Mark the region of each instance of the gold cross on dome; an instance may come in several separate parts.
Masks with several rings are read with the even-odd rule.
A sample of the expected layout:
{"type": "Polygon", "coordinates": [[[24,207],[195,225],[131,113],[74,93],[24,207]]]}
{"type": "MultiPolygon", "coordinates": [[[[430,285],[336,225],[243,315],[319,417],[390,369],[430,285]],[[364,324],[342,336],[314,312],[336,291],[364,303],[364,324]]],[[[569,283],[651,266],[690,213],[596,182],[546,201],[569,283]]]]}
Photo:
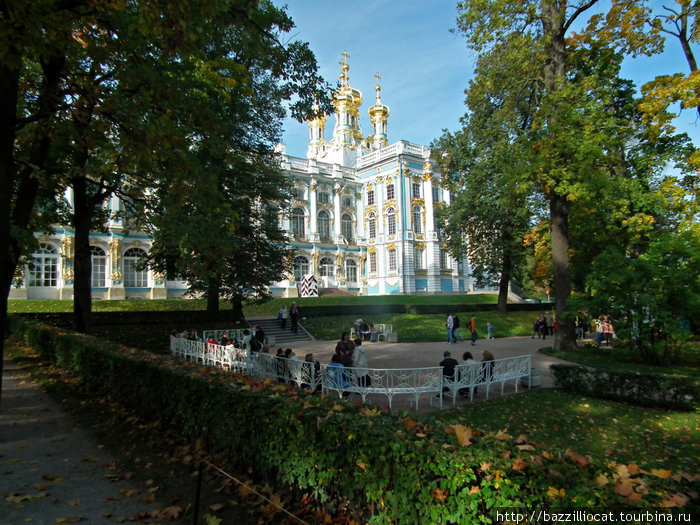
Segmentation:
{"type": "Polygon", "coordinates": [[[343,58],[343,61],[340,62],[341,65],[347,65],[348,63],[348,59],[350,55],[348,54],[346,50],[344,50],[342,54],[343,58]]]}

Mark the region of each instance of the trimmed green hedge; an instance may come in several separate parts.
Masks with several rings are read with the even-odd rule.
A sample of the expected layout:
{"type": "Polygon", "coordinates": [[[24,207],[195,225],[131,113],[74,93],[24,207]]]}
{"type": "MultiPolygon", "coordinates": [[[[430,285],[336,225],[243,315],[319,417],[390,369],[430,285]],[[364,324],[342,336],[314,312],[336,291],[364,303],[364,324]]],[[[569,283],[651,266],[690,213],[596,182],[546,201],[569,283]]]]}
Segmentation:
{"type": "Polygon", "coordinates": [[[700,382],[686,377],[631,372],[611,371],[574,365],[555,364],[550,366],[555,378],[555,385],[567,392],[605,399],[625,402],[642,406],[691,410],[698,405],[700,390],[700,382]]]}
{"type": "Polygon", "coordinates": [[[206,444],[206,450],[222,460],[226,469],[247,468],[261,481],[309,494],[330,510],[348,507],[360,523],[491,523],[497,509],[609,507],[630,504],[640,507],[657,506],[691,490],[687,476],[664,477],[640,470],[625,474],[625,491],[620,490],[620,466],[530,441],[526,437],[468,429],[458,424],[448,425],[427,417],[421,421],[369,407],[363,407],[264,380],[176,361],[168,356],[148,354],[108,342],[15,318],[11,320],[11,335],[38,350],[47,359],[75,373],[90,395],[108,397],[138,417],[176,428],[186,438],[206,444]]]}

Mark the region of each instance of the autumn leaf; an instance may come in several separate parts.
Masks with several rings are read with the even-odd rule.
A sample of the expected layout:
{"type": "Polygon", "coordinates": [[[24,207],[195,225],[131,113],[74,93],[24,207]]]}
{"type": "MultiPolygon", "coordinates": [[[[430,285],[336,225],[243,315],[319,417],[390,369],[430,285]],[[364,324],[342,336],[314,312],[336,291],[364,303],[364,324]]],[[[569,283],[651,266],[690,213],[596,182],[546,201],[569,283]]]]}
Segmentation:
{"type": "Polygon", "coordinates": [[[630,475],[636,475],[638,472],[639,474],[639,469],[638,465],[634,463],[630,463],[627,467],[628,471],[630,475]]]}
{"type": "Polygon", "coordinates": [[[568,452],[567,450],[567,456],[573,461],[581,467],[585,467],[589,465],[591,463],[588,459],[574,451],[569,450],[568,452]]]}
{"type": "Polygon", "coordinates": [[[671,472],[670,470],[660,469],[651,469],[651,474],[661,479],[666,479],[670,477],[671,476],[671,472]]]}
{"type": "Polygon", "coordinates": [[[600,486],[604,486],[608,484],[609,482],[608,478],[605,475],[601,474],[602,475],[598,475],[595,480],[598,485],[600,486]]]}
{"type": "Polygon", "coordinates": [[[432,492],[433,496],[433,499],[440,500],[445,500],[449,495],[449,490],[434,489],[432,492]]]}
{"type": "Polygon", "coordinates": [[[409,416],[404,422],[404,426],[406,430],[410,430],[414,428],[416,426],[416,422],[411,418],[409,416]]]}
{"type": "Polygon", "coordinates": [[[472,486],[469,492],[469,496],[470,495],[476,494],[480,492],[480,487],[476,486],[472,486]]]}
{"type": "Polygon", "coordinates": [[[221,510],[225,506],[222,504],[211,504],[209,507],[212,512],[217,512],[221,510]]]}
{"type": "Polygon", "coordinates": [[[82,522],[85,519],[81,516],[77,517],[61,518],[56,518],[56,523],[59,524],[69,524],[82,522]]]}
{"type": "Polygon", "coordinates": [[[557,489],[554,487],[549,486],[547,493],[547,496],[551,499],[563,498],[564,497],[566,493],[564,489],[557,489]]]}
{"type": "Polygon", "coordinates": [[[171,506],[167,507],[160,512],[160,517],[172,520],[178,519],[182,512],[182,508],[178,506],[171,506]]]}
{"type": "Polygon", "coordinates": [[[616,482],[615,491],[621,496],[626,497],[630,495],[633,491],[633,487],[631,482],[627,479],[621,479],[616,482]]]}
{"type": "Polygon", "coordinates": [[[661,502],[661,506],[666,507],[675,507],[684,506],[688,503],[688,498],[684,495],[679,493],[675,493],[666,499],[661,502]]]}
{"type": "Polygon", "coordinates": [[[633,492],[625,498],[625,501],[629,504],[634,504],[639,503],[642,499],[642,495],[635,492],[633,492]]]}
{"type": "Polygon", "coordinates": [[[480,469],[483,473],[491,468],[491,464],[485,462],[480,465],[480,469]]]}
{"type": "Polygon", "coordinates": [[[454,426],[455,433],[457,437],[458,441],[461,446],[467,446],[471,445],[472,429],[460,424],[454,426]]]}
{"type": "Polygon", "coordinates": [[[511,468],[514,470],[519,471],[523,470],[527,468],[528,464],[522,457],[521,457],[511,462],[511,468]]]}
{"type": "Polygon", "coordinates": [[[495,439],[502,441],[505,441],[512,438],[512,436],[508,434],[503,430],[499,430],[497,434],[495,435],[495,439]]]}
{"type": "Polygon", "coordinates": [[[522,434],[515,440],[516,444],[524,444],[528,442],[528,439],[526,434],[522,434]]]}

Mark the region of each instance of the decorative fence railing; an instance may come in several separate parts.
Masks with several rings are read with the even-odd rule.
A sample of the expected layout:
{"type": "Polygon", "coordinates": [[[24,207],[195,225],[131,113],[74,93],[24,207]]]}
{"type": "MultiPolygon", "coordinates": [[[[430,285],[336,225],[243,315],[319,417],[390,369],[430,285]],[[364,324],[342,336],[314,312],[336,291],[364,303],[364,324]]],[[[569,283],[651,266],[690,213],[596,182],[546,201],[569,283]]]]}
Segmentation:
{"type": "Polygon", "coordinates": [[[350,393],[358,394],[364,404],[370,396],[386,396],[391,409],[393,397],[400,395],[413,396],[417,410],[421,396],[427,395],[431,405],[434,397],[439,398],[441,408],[444,395],[452,396],[453,406],[459,393],[468,393],[471,401],[478,387],[485,387],[488,400],[491,385],[500,384],[503,395],[506,381],[513,380],[517,393],[519,380],[531,378],[531,356],[527,355],[497,360],[487,363],[464,364],[456,366],[453,378],[443,376],[443,367],[408,368],[394,369],[350,368],[334,365],[320,365],[316,362],[289,359],[260,352],[250,352],[230,345],[224,346],[172,337],[171,342],[171,352],[173,356],[207,366],[216,366],[257,377],[272,378],[280,382],[311,390],[321,390],[325,393],[334,393],[341,397],[350,393]]]}

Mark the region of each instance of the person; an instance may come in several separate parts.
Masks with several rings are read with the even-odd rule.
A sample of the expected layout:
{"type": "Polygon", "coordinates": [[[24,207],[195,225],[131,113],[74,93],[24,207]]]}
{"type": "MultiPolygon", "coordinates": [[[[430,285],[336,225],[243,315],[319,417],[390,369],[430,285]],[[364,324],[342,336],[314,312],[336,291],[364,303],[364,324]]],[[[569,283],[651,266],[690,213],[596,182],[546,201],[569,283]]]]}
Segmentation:
{"type": "Polygon", "coordinates": [[[218,343],[214,337],[210,336],[207,341],[207,352],[214,352],[215,348],[214,347],[218,345],[218,343]]]}
{"type": "MultiPolygon", "coordinates": [[[[454,378],[455,367],[459,364],[457,360],[451,357],[451,353],[448,351],[443,352],[443,360],[439,364],[439,366],[443,367],[443,377],[452,381],[454,378]]],[[[443,387],[443,391],[447,391],[449,389],[447,387],[443,387]]]]}
{"type": "Polygon", "coordinates": [[[353,325],[354,338],[355,337],[360,337],[361,330],[362,324],[363,326],[364,320],[360,318],[356,319],[353,325]]]}
{"type": "Polygon", "coordinates": [[[290,331],[295,332],[293,333],[298,333],[298,325],[299,311],[297,306],[295,302],[292,302],[289,310],[290,326],[290,331]]]}
{"type": "Polygon", "coordinates": [[[321,367],[318,359],[315,359],[312,353],[307,353],[305,356],[304,361],[308,363],[312,363],[313,365],[309,372],[310,378],[310,383],[303,383],[302,386],[304,388],[311,388],[312,383],[316,385],[315,390],[321,390],[321,382],[316,380],[320,372],[321,367]]]}
{"type": "Polygon", "coordinates": [[[265,339],[265,333],[262,328],[258,325],[254,325],[254,336],[260,344],[260,348],[264,347],[265,339]]]}
{"type": "Polygon", "coordinates": [[[370,341],[371,337],[371,333],[370,324],[365,320],[364,320],[360,328],[360,334],[363,340],[366,341],[370,341]]]}
{"type": "Polygon", "coordinates": [[[454,331],[454,320],[452,314],[448,314],[445,326],[446,326],[446,330],[447,340],[448,344],[452,344],[455,343],[454,334],[453,329],[454,331]]]}
{"type": "Polygon", "coordinates": [[[371,322],[369,325],[370,337],[370,341],[373,342],[377,342],[378,338],[378,336],[382,334],[383,332],[377,329],[376,330],[374,326],[371,322]]]}
{"type": "Polygon", "coordinates": [[[282,305],[278,313],[278,319],[280,322],[280,328],[283,330],[287,329],[286,328],[286,324],[288,313],[287,315],[287,310],[285,305],[282,305]]]}
{"type": "MultiPolygon", "coordinates": [[[[472,356],[471,352],[464,352],[462,358],[464,359],[462,364],[471,365],[475,365],[476,363],[472,356]]],[[[469,396],[469,388],[463,387],[458,390],[460,395],[465,396],[469,396]]],[[[474,392],[476,395],[477,391],[477,387],[475,387],[474,392]]]]}
{"type": "Polygon", "coordinates": [[[539,318],[540,317],[536,318],[533,324],[533,334],[531,338],[534,339],[535,336],[537,336],[539,340],[540,336],[539,325],[539,318]]]}
{"type": "Polygon", "coordinates": [[[476,317],[477,316],[473,315],[468,323],[468,327],[471,333],[471,345],[474,346],[478,337],[476,323],[476,317]]]}
{"type": "MultiPolygon", "coordinates": [[[[332,357],[331,362],[326,369],[328,374],[329,386],[332,388],[342,389],[351,385],[348,381],[347,372],[343,364],[339,360],[338,354],[334,354],[332,357]]],[[[349,395],[349,392],[344,392],[343,396],[349,395]]]]}
{"type": "Polygon", "coordinates": [[[352,356],[352,365],[355,370],[355,374],[358,382],[358,386],[366,387],[371,385],[371,379],[367,371],[368,363],[366,352],[366,350],[362,343],[362,341],[359,337],[354,340],[355,347],[352,356]]]}
{"type": "Polygon", "coordinates": [[[490,339],[494,339],[494,329],[493,325],[489,322],[487,322],[487,338],[490,339]]]}
{"type": "Polygon", "coordinates": [[[298,359],[294,352],[292,348],[287,348],[285,351],[284,356],[286,359],[297,360],[299,360],[298,359]]]}
{"type": "Polygon", "coordinates": [[[546,336],[548,332],[548,330],[546,318],[544,314],[543,314],[539,316],[538,325],[538,329],[542,339],[546,339],[546,336]]]}
{"type": "Polygon", "coordinates": [[[576,318],[575,322],[576,330],[576,339],[583,339],[585,336],[585,324],[583,320],[583,317],[580,313],[576,318]]]}
{"type": "Polygon", "coordinates": [[[251,351],[251,340],[253,339],[253,335],[251,333],[249,329],[244,329],[243,334],[242,345],[243,349],[244,349],[249,352],[251,351]]]}
{"type": "Polygon", "coordinates": [[[486,350],[482,352],[482,368],[484,371],[484,377],[487,381],[491,379],[493,373],[494,365],[494,361],[495,359],[493,354],[490,351],[486,350]]]}
{"type": "Polygon", "coordinates": [[[460,323],[459,317],[456,314],[452,316],[453,320],[453,339],[456,343],[456,338],[459,337],[463,343],[465,340],[464,338],[459,331],[460,323]]]}
{"type": "Polygon", "coordinates": [[[223,332],[220,344],[222,346],[228,346],[230,340],[227,332],[223,332]]]}
{"type": "Polygon", "coordinates": [[[355,347],[354,343],[350,340],[348,332],[344,332],[341,334],[341,338],[336,345],[335,350],[335,355],[339,355],[339,362],[345,367],[351,367],[353,360],[353,352],[355,347]]]}
{"type": "Polygon", "coordinates": [[[600,348],[604,336],[603,333],[602,321],[602,317],[598,317],[594,322],[596,334],[596,344],[598,348],[600,348]]]}
{"type": "Polygon", "coordinates": [[[608,315],[605,315],[603,318],[601,325],[602,325],[603,338],[607,346],[612,346],[613,329],[613,325],[608,315]]]}
{"type": "Polygon", "coordinates": [[[545,312],[545,318],[546,322],[547,332],[550,336],[554,334],[554,320],[553,316],[549,312],[545,312]]]}

